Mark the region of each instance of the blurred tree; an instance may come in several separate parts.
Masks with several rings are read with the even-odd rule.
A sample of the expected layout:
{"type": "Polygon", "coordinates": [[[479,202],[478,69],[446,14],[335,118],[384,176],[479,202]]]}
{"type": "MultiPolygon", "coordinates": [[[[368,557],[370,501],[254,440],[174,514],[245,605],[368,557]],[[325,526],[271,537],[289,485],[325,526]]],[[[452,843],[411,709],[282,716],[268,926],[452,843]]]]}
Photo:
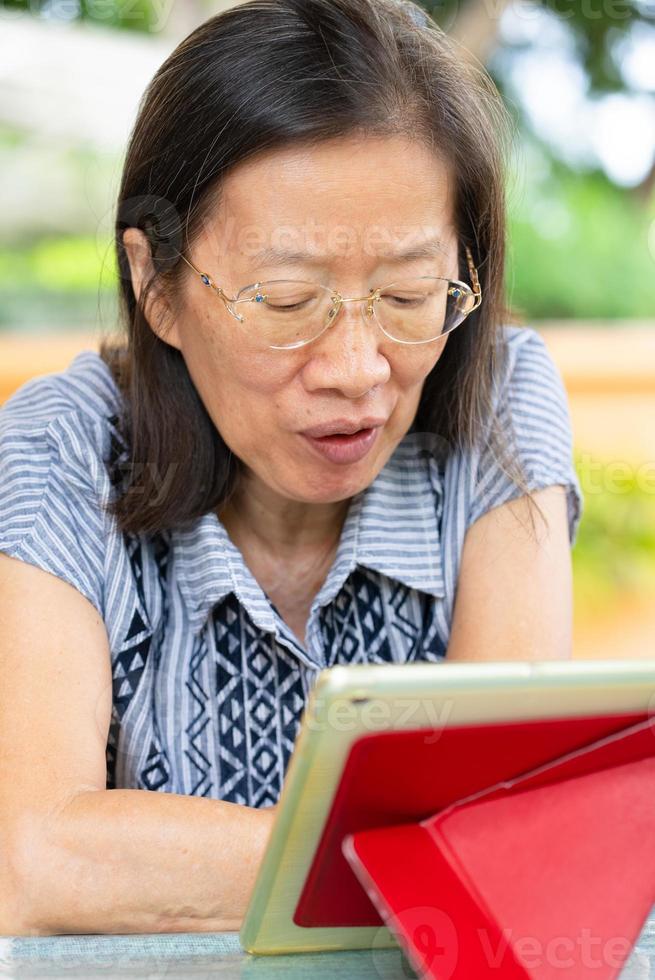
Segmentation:
{"type": "MultiPolygon", "coordinates": [[[[580,59],[591,84],[591,94],[626,90],[626,81],[621,72],[619,40],[634,30],[636,25],[655,34],[655,0],[519,0],[513,3],[518,17],[530,18],[538,8],[550,11],[560,19],[571,33],[580,59]]],[[[486,62],[496,39],[502,14],[509,5],[509,0],[438,0],[417,0],[438,24],[463,43],[477,59],[486,62]]]]}
{"type": "MultiPolygon", "coordinates": [[[[517,117],[520,127],[527,129],[545,146],[545,142],[527,110],[521,91],[508,92],[508,80],[519,57],[527,55],[540,57],[536,47],[540,26],[548,26],[547,20],[555,20],[566,41],[566,52],[573,66],[579,69],[584,79],[582,83],[588,102],[598,104],[608,95],[644,96],[651,105],[651,162],[636,186],[636,195],[649,201],[655,185],[655,0],[514,0],[511,4],[506,0],[417,0],[439,25],[458,41],[471,57],[485,65],[517,117]],[[511,12],[515,29],[503,33],[504,16],[511,12]]],[[[547,148],[550,156],[558,156],[552,145],[547,148]]],[[[648,116],[644,115],[644,127],[648,126],[648,116]]]]}
{"type": "MultiPolygon", "coordinates": [[[[530,130],[552,158],[567,159],[535,124],[520,85],[514,90],[510,76],[521,58],[544,56],[538,49],[542,27],[549,27],[544,15],[561,28],[570,65],[579,69],[587,105],[598,108],[609,95],[633,97],[633,101],[614,103],[615,118],[623,112],[624,128],[652,129],[651,144],[644,132],[640,149],[624,149],[648,160],[636,176],[629,177],[622,183],[635,184],[638,197],[649,200],[655,183],[655,0],[511,0],[421,0],[417,0],[439,25],[461,44],[462,53],[485,65],[516,115],[520,127],[530,130]],[[514,29],[503,30],[507,15],[513,17],[514,29]],[[652,115],[648,115],[648,98],[652,105],[652,115]],[[627,121],[627,112],[631,112],[633,121],[627,121]]],[[[31,0],[2,0],[5,9],[25,10],[49,19],[86,20],[99,25],[143,32],[163,30],[169,36],[182,38],[203,20],[240,0],[172,0],[162,21],[161,4],[148,0],[31,0]]],[[[589,159],[587,169],[602,169],[602,161],[589,159]]],[[[579,123],[587,132],[592,129],[591,116],[579,123]]],[[[622,182],[610,168],[604,167],[610,178],[622,182]]],[[[614,126],[614,137],[622,139],[618,129],[614,126]]],[[[605,128],[612,128],[612,118],[605,128]]]]}

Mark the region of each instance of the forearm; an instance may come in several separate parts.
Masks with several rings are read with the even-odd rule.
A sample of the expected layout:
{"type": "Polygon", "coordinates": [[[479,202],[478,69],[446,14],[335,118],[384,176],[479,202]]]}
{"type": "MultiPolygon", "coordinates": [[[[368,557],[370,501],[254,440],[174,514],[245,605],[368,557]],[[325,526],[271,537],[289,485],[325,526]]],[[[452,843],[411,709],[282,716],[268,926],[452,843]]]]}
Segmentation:
{"type": "Polygon", "coordinates": [[[30,893],[25,896],[29,933],[36,935],[75,933],[144,933],[196,931],[201,932],[239,929],[273,822],[274,812],[206,798],[137,790],[110,790],[84,793],[74,798],[40,836],[48,838],[34,846],[22,884],[30,893]]]}

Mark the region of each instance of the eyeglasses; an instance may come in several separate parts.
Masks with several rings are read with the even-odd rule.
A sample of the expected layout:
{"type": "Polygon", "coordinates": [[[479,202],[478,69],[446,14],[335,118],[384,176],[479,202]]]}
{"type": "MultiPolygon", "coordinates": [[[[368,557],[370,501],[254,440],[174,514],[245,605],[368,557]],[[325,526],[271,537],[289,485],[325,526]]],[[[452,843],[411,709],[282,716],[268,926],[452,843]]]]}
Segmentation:
{"type": "Polygon", "coordinates": [[[466,255],[472,286],[458,280],[427,276],[398,279],[386,285],[371,289],[367,296],[347,298],[331,288],[312,281],[279,279],[258,282],[242,287],[232,299],[206,273],[201,271],[181,253],[177,252],[209,288],[220,297],[231,316],[252,330],[253,337],[271,349],[294,349],[312,342],[334,323],[343,304],[350,302],[366,303],[362,310],[365,322],[373,319],[388,338],[402,344],[410,345],[429,343],[441,338],[453,330],[482,303],[482,295],[479,280],[470,249],[466,245],[466,255]],[[239,306],[245,307],[243,315],[237,310],[239,306]]]}

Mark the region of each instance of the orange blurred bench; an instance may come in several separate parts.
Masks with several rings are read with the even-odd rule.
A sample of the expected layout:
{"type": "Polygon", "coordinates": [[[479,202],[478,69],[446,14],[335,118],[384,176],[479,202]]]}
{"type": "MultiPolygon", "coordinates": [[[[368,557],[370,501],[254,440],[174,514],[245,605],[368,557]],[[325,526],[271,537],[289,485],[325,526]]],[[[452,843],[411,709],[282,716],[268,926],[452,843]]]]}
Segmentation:
{"type": "Polygon", "coordinates": [[[31,378],[44,374],[64,370],[77,353],[84,349],[98,350],[100,336],[96,333],[77,333],[58,334],[50,336],[13,333],[0,334],[0,404],[6,400],[18,387],[31,378]]]}

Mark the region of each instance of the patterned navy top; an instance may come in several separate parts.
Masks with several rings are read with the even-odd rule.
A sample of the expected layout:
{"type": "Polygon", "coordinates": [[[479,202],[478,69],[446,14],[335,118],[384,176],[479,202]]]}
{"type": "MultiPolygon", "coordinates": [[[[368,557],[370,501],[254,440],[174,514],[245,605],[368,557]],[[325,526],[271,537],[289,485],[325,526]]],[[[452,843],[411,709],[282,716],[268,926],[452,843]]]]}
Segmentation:
{"type": "MultiPolygon", "coordinates": [[[[253,576],[215,513],[204,514],[189,530],[172,529],[155,536],[125,536],[101,507],[115,491],[115,471],[127,457],[117,429],[120,395],[109,370],[96,351],[81,352],[64,371],[36,378],[23,385],[0,409],[0,551],[37,566],[70,583],[96,607],[106,624],[113,671],[113,706],[107,750],[107,786],[201,795],[259,807],[277,802],[306,699],[320,668],[338,663],[440,661],[446,654],[462,547],[467,528],[486,511],[520,494],[484,446],[473,456],[426,454],[419,434],[411,430],[370,486],[352,498],[335,560],[311,608],[304,645],[296,638],[253,576]]],[[[569,535],[574,542],[583,504],[573,461],[568,404],[561,378],[540,336],[533,329],[508,326],[503,329],[510,356],[495,406],[502,420],[513,422],[517,446],[532,490],[557,483],[567,487],[569,535]]]]}

